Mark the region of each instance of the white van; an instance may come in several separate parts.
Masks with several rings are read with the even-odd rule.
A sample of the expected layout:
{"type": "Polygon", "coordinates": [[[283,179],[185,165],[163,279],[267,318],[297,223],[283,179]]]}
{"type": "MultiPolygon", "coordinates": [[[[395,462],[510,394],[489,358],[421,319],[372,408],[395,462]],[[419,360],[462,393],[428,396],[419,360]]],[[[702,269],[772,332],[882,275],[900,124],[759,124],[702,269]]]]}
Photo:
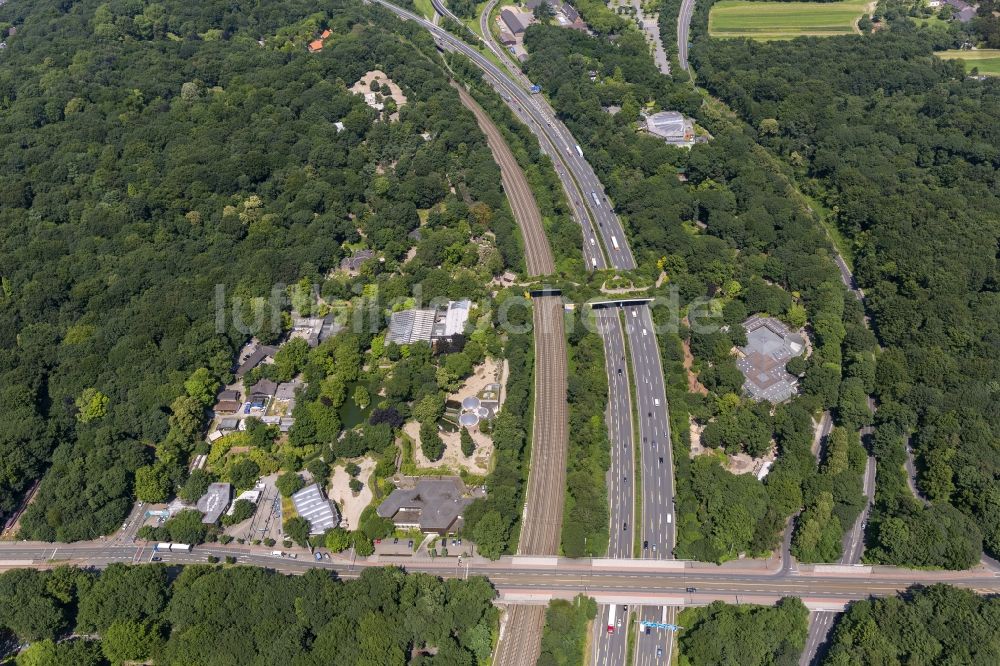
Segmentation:
{"type": "Polygon", "coordinates": [[[658,398],[654,398],[654,405],[658,407],[660,406],[660,402],[658,398]]]}

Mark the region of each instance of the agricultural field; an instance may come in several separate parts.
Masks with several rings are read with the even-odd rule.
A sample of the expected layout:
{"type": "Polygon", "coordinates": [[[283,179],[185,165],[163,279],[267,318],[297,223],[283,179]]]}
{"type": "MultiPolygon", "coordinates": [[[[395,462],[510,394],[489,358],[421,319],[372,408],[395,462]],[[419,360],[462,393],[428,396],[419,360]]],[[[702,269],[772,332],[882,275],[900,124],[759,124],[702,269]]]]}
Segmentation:
{"type": "Polygon", "coordinates": [[[965,61],[967,73],[971,71],[973,67],[978,68],[978,72],[985,75],[1000,76],[1000,49],[980,49],[978,50],[952,50],[937,52],[934,54],[943,59],[960,59],[965,61]]]}
{"type": "Polygon", "coordinates": [[[856,33],[857,22],[873,3],[868,0],[847,0],[829,3],[805,2],[770,2],[735,0],[721,0],[712,7],[709,19],[709,36],[722,38],[743,37],[762,40],[790,39],[801,36],[827,36],[856,33]]]}

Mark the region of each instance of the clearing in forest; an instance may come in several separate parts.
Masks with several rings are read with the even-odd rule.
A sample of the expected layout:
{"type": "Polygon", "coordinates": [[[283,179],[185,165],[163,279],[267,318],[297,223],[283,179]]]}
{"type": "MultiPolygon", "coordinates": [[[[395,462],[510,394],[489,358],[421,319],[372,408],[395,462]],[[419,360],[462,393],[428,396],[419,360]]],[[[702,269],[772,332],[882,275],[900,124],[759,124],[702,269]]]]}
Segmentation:
{"type": "Polygon", "coordinates": [[[745,37],[762,40],[790,39],[801,36],[829,36],[855,33],[858,19],[869,9],[870,0],[846,0],[838,2],[778,2],[764,1],[722,0],[711,7],[709,21],[709,33],[711,37],[745,37]]]}
{"type": "Polygon", "coordinates": [[[1000,76],[1000,49],[978,49],[976,50],[951,50],[935,52],[935,55],[943,59],[960,59],[966,62],[966,71],[970,73],[973,67],[978,68],[979,74],[985,75],[1000,76]]]}

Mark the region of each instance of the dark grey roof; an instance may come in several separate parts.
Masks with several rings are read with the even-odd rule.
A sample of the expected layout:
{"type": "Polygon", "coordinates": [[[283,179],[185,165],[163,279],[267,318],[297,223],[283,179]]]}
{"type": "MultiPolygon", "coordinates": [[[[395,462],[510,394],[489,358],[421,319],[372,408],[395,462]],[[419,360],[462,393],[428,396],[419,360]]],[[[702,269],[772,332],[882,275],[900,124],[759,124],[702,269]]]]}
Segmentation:
{"type": "Polygon", "coordinates": [[[737,361],[737,365],[745,377],[744,389],[755,399],[779,403],[789,399],[796,392],[797,378],[786,371],[786,365],[789,360],[803,353],[806,341],[799,334],[791,332],[782,322],[770,317],[751,317],[743,325],[747,333],[747,346],[740,348],[741,356],[737,361]]]}
{"type": "Polygon", "coordinates": [[[261,379],[256,384],[251,387],[250,392],[251,396],[262,396],[273,397],[275,394],[277,389],[277,385],[274,381],[267,379],[261,379]]]}
{"type": "Polygon", "coordinates": [[[297,512],[302,517],[309,521],[311,527],[310,534],[321,534],[327,530],[336,527],[339,523],[339,515],[335,505],[324,496],[319,484],[315,483],[305,487],[293,494],[291,498],[297,512]]]}
{"type": "Polygon", "coordinates": [[[458,477],[446,477],[437,479],[420,479],[413,489],[396,488],[378,508],[377,512],[382,518],[396,519],[396,522],[418,523],[422,531],[453,531],[457,528],[455,524],[465,507],[473,501],[471,497],[467,497],[465,486],[458,477]]]}
{"type": "Polygon", "coordinates": [[[236,372],[236,377],[241,377],[261,363],[267,358],[272,358],[277,351],[277,347],[271,346],[257,346],[246,360],[241,363],[236,372]]]}
{"type": "Polygon", "coordinates": [[[342,260],[340,266],[342,270],[358,271],[363,263],[375,256],[375,252],[369,249],[365,249],[354,252],[351,257],[347,257],[342,260]]]}
{"type": "Polygon", "coordinates": [[[206,524],[212,524],[216,522],[224,511],[228,508],[232,494],[232,486],[228,483],[211,483],[205,494],[198,500],[197,505],[198,510],[204,514],[202,522],[206,524]]]}
{"type": "Polygon", "coordinates": [[[240,392],[236,390],[222,390],[218,395],[216,400],[220,402],[230,400],[237,401],[241,399],[240,392]]]}
{"type": "Polygon", "coordinates": [[[573,7],[564,1],[561,5],[561,9],[571,23],[580,18],[579,12],[573,7]]]}
{"type": "Polygon", "coordinates": [[[522,15],[517,14],[509,9],[503,9],[501,12],[501,19],[507,26],[510,31],[516,35],[524,32],[527,26],[528,17],[522,19],[522,15]]]}

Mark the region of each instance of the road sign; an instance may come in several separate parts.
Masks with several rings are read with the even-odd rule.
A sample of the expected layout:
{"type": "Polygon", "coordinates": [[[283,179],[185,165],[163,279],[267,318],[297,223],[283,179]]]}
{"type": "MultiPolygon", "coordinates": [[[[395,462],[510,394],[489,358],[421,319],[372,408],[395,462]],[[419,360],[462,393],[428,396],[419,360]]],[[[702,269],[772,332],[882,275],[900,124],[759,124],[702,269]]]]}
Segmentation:
{"type": "Polygon", "coordinates": [[[654,628],[663,629],[671,631],[677,631],[683,629],[683,627],[677,625],[666,623],[651,622],[645,621],[640,621],[640,630],[646,627],[654,628]]]}

